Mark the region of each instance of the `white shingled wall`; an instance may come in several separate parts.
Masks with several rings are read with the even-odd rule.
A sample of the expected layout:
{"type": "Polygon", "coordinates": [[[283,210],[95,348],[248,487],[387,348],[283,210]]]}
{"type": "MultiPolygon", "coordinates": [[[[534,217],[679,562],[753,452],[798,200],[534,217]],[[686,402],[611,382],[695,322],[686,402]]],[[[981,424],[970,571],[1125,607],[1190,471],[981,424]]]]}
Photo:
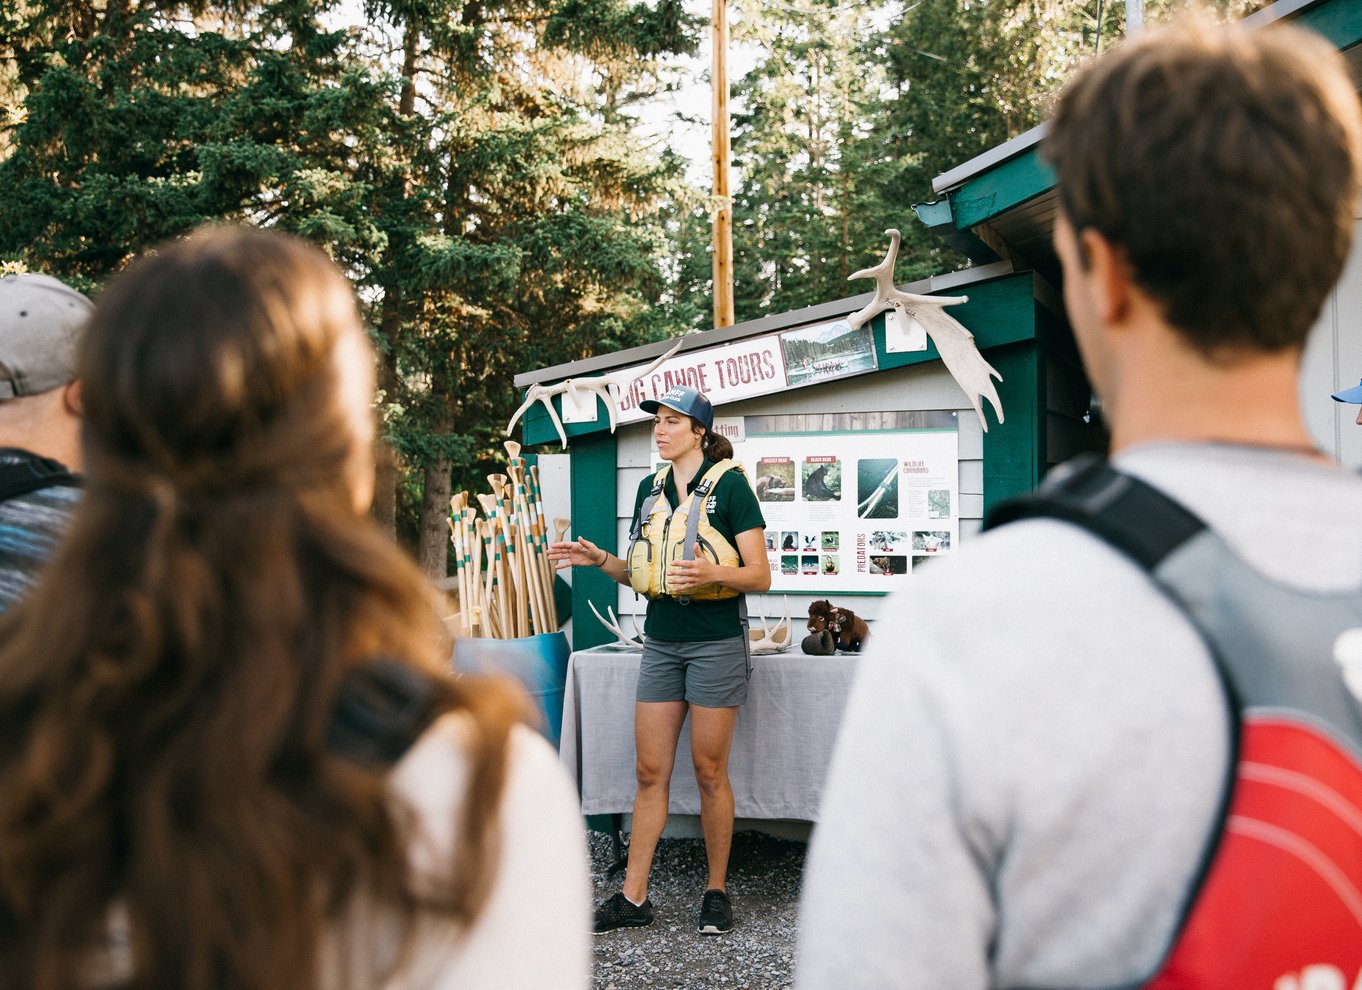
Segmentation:
{"type": "MultiPolygon", "coordinates": [[[[1362,378],[1362,252],[1355,247],[1340,281],[1328,298],[1307,347],[1300,380],[1301,401],[1311,433],[1322,449],[1353,470],[1362,469],[1362,427],[1355,424],[1359,406],[1334,402],[1329,396],[1332,391],[1357,385],[1362,378]]],[[[1362,239],[1362,228],[1355,232],[1355,238],[1362,239]]]]}

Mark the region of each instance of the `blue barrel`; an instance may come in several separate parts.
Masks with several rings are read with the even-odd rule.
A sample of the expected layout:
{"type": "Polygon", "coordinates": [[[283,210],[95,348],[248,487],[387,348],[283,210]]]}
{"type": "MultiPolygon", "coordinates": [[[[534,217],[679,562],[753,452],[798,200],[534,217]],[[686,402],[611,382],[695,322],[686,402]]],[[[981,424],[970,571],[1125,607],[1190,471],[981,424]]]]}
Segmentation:
{"type": "Polygon", "coordinates": [[[476,673],[502,673],[517,679],[531,696],[543,715],[540,732],[557,748],[561,733],[564,693],[570,649],[566,634],[559,631],[525,638],[504,639],[486,638],[460,638],[455,641],[453,659],[454,670],[476,673]]]}

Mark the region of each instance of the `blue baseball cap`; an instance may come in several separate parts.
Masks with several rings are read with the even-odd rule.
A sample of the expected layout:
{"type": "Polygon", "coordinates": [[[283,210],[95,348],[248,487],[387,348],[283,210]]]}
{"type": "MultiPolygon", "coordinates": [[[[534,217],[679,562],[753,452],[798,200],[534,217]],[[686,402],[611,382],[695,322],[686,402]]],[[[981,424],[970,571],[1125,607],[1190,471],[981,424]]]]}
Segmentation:
{"type": "Polygon", "coordinates": [[[1330,394],[1335,401],[1353,404],[1362,404],[1362,382],[1359,385],[1351,388],[1338,391],[1330,394]]]}
{"type": "Polygon", "coordinates": [[[674,386],[669,389],[657,400],[642,400],[638,406],[647,413],[655,413],[663,406],[692,417],[707,430],[712,429],[713,419],[713,410],[711,402],[701,391],[685,386],[674,386]]]}

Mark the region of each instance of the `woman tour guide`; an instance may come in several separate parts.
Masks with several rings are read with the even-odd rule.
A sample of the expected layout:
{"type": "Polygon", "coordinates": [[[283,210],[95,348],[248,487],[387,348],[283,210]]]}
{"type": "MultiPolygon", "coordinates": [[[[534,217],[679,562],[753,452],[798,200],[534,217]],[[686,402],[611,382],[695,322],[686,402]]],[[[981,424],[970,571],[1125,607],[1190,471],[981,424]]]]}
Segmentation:
{"type": "Polygon", "coordinates": [[[640,402],[645,411],[654,413],[654,438],[664,467],[639,485],[627,561],[582,538],[552,545],[549,555],[561,565],[592,566],[649,598],[635,712],[637,784],[624,888],[597,907],[594,933],[651,924],[654,915],[647,888],[653,857],[668,816],[669,785],[681,730],[688,712],[691,718],[691,751],[701,803],[701,819],[708,864],[708,883],[701,902],[699,930],[707,935],[728,932],[734,922],[725,882],[733,831],[734,801],[726,767],[739,708],[745,701],[750,673],[744,593],[762,593],[771,586],[760,506],[746,477],[732,459],[731,443],[712,432],[713,408],[705,395],[688,387],[673,387],[659,399],[640,402]]]}

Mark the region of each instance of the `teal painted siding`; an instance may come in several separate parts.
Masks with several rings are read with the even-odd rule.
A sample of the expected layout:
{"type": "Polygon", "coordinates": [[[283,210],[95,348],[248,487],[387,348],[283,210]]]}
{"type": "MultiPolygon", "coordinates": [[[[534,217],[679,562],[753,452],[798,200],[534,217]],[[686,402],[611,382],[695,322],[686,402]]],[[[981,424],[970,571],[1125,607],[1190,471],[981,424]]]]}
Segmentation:
{"type": "Polygon", "coordinates": [[[1362,4],[1349,0],[1340,0],[1331,3],[1322,4],[1302,13],[1296,22],[1316,31],[1341,50],[1349,48],[1362,42],[1362,4]]]}
{"type": "MultiPolygon", "coordinates": [[[[946,312],[971,331],[980,350],[1034,338],[1035,328],[1032,277],[1031,273],[1023,273],[970,287],[960,294],[968,295],[968,302],[947,308],[946,312]]],[[[875,317],[872,326],[879,368],[886,369],[939,360],[939,353],[930,340],[926,351],[890,354],[886,351],[884,315],[875,317]]],[[[937,294],[950,297],[950,291],[937,294]]]]}
{"type": "MultiPolygon", "coordinates": [[[[618,553],[615,515],[617,500],[617,445],[615,434],[603,432],[577,438],[572,441],[571,496],[572,536],[581,535],[610,553],[618,553]]],[[[580,567],[574,569],[572,579],[573,649],[579,650],[613,641],[613,637],[593,617],[588,601],[613,602],[617,594],[617,584],[596,568],[580,567]]]]}
{"type": "Polygon", "coordinates": [[[1034,343],[1025,342],[987,352],[986,357],[1004,378],[997,388],[1007,416],[1004,424],[992,424],[983,439],[984,507],[985,513],[1001,501],[1034,489],[1042,476],[1047,454],[1046,445],[1045,363],[1034,343]]]}
{"type": "Polygon", "coordinates": [[[1041,156],[1040,147],[1036,146],[1016,157],[967,182],[950,194],[951,207],[957,229],[969,230],[1051,189],[1055,183],[1055,171],[1041,156]]]}
{"type": "MultiPolygon", "coordinates": [[[[561,440],[545,409],[542,402],[537,402],[523,415],[519,425],[522,431],[522,442],[527,446],[546,443],[561,445],[561,440]]],[[[564,430],[571,443],[574,438],[609,429],[609,414],[601,400],[597,398],[597,420],[593,422],[564,424],[564,430]]],[[[561,420],[561,400],[552,400],[558,412],[561,420]]]]}

